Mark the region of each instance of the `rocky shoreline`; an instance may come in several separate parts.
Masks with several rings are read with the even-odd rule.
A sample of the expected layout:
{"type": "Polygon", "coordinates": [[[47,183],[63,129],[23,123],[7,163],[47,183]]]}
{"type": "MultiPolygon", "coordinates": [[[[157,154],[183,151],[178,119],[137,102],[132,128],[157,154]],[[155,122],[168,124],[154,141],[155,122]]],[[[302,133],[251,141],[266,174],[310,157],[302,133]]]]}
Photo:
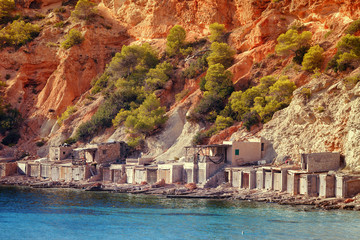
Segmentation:
{"type": "Polygon", "coordinates": [[[312,206],[312,209],[334,210],[337,209],[360,211],[360,194],[352,198],[345,199],[337,198],[326,198],[310,197],[302,195],[293,196],[288,193],[256,189],[242,189],[230,187],[226,184],[221,185],[216,188],[197,188],[195,184],[165,184],[163,181],[155,184],[144,184],[140,185],[107,183],[101,182],[91,182],[81,181],[68,183],[44,180],[22,176],[11,176],[0,179],[0,185],[22,186],[26,186],[34,188],[65,188],[82,189],[85,191],[105,191],[113,193],[145,194],[154,195],[160,195],[169,198],[209,199],[243,200],[270,203],[276,203],[282,205],[300,206],[305,205],[312,206]]]}

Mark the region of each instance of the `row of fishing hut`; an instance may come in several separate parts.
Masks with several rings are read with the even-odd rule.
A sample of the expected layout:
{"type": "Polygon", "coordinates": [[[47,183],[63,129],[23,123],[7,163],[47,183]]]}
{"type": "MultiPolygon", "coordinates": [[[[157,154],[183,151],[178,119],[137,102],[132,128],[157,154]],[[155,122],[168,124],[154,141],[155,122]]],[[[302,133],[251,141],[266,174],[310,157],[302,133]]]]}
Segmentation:
{"type": "Polygon", "coordinates": [[[293,195],[305,195],[311,197],[329,198],[334,197],[341,198],[352,197],[360,192],[360,177],[357,175],[347,175],[336,172],[343,164],[339,153],[326,152],[322,153],[301,154],[301,167],[285,164],[277,167],[271,166],[265,166],[231,167],[225,169],[225,181],[230,183],[232,187],[237,187],[241,189],[259,189],[276,191],[281,192],[287,192],[293,195]]]}

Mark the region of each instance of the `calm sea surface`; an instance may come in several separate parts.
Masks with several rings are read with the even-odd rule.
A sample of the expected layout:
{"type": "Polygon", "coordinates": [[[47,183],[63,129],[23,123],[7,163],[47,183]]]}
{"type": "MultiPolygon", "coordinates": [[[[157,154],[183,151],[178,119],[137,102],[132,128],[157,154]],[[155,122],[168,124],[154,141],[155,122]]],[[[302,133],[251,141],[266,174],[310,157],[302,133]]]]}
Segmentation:
{"type": "Polygon", "coordinates": [[[321,211],[303,207],[297,208],[272,204],[237,201],[168,199],[162,197],[152,196],[87,192],[68,189],[63,190],[55,189],[33,189],[21,187],[0,187],[0,239],[111,239],[360,239],[360,212],[344,211],[321,211]]]}

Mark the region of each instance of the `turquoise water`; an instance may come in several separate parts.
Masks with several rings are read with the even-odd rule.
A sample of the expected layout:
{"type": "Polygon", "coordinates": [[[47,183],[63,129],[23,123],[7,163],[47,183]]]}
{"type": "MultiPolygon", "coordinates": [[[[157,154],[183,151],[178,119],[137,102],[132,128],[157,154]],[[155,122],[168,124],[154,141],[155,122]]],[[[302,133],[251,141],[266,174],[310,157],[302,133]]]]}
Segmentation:
{"type": "Polygon", "coordinates": [[[36,189],[13,187],[0,187],[0,239],[155,239],[360,239],[360,212],[346,211],[326,211],[314,210],[304,207],[297,208],[272,204],[237,201],[171,199],[155,196],[139,195],[117,194],[98,192],[86,192],[79,190],[63,189],[36,189]]]}

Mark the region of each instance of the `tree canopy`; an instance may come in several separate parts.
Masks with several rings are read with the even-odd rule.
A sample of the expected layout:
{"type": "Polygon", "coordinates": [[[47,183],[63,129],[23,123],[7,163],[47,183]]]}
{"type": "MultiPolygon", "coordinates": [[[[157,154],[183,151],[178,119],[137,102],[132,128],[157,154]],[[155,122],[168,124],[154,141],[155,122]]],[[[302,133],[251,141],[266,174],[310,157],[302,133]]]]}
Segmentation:
{"type": "Polygon", "coordinates": [[[81,32],[75,29],[71,29],[67,35],[66,34],[66,39],[61,43],[61,47],[65,48],[63,49],[68,49],[75,45],[81,44],[83,42],[84,38],[81,32]]]}
{"type": "Polygon", "coordinates": [[[212,65],[220,63],[221,64],[226,68],[230,67],[232,65],[233,57],[235,54],[235,52],[228,44],[224,43],[213,42],[210,48],[211,50],[211,52],[208,58],[207,59],[209,66],[212,65]]]}
{"type": "Polygon", "coordinates": [[[11,13],[14,9],[15,11],[15,1],[13,0],[0,0],[0,24],[2,24],[8,22],[11,17],[11,13]]]}
{"type": "Polygon", "coordinates": [[[219,63],[218,64],[212,65],[209,68],[205,77],[206,82],[205,85],[205,90],[207,91],[216,93],[219,97],[224,98],[228,97],[234,89],[233,86],[232,79],[231,81],[232,76],[231,72],[227,70],[225,70],[224,66],[219,63]]]}
{"type": "Polygon", "coordinates": [[[277,39],[278,43],[275,48],[276,53],[280,55],[288,55],[291,53],[289,52],[294,52],[301,47],[310,45],[310,42],[312,37],[312,33],[308,31],[303,31],[300,35],[297,30],[291,29],[285,33],[280,35],[277,39]]]}
{"type": "Polygon", "coordinates": [[[210,34],[212,34],[209,37],[210,42],[223,42],[224,40],[224,36],[226,29],[224,24],[220,24],[216,22],[214,23],[209,25],[210,34]]]}
{"type": "Polygon", "coordinates": [[[245,117],[248,123],[252,122],[258,118],[263,122],[269,121],[274,113],[279,110],[289,105],[291,101],[292,94],[296,87],[294,83],[289,80],[286,76],[279,77],[278,79],[272,76],[266,76],[261,79],[259,85],[255,87],[250,88],[243,92],[241,91],[233,92],[229,100],[229,104],[231,108],[236,114],[238,120],[243,120],[243,122],[245,117]]]}
{"type": "Polygon", "coordinates": [[[74,11],[72,11],[71,16],[75,18],[76,19],[82,20],[89,21],[92,19],[96,16],[96,10],[95,8],[96,4],[88,0],[79,0],[76,5],[74,11]]]}
{"type": "Polygon", "coordinates": [[[316,46],[311,47],[308,51],[304,56],[302,64],[303,68],[303,70],[311,71],[315,71],[315,69],[320,69],[321,66],[323,61],[323,55],[322,55],[324,51],[319,45],[314,45],[316,46]]]}
{"type": "Polygon", "coordinates": [[[338,42],[337,47],[337,52],[328,65],[329,68],[333,68],[336,71],[344,71],[348,68],[350,67],[354,68],[359,65],[360,57],[360,37],[348,34],[345,36],[338,42]]]}
{"type": "Polygon", "coordinates": [[[167,36],[167,46],[166,51],[168,55],[172,56],[178,54],[180,50],[184,45],[186,36],[186,32],[184,28],[183,27],[179,25],[175,25],[172,29],[171,27],[169,34],[167,36]]]}
{"type": "Polygon", "coordinates": [[[0,47],[9,46],[20,46],[32,40],[39,35],[40,29],[39,25],[28,23],[23,22],[25,21],[20,20],[16,20],[4,28],[0,30],[0,47]]]}
{"type": "Polygon", "coordinates": [[[123,46],[120,53],[116,53],[108,67],[108,73],[116,78],[123,77],[128,77],[133,74],[133,79],[137,78],[142,80],[145,78],[141,76],[146,74],[149,69],[154,67],[158,64],[158,60],[157,55],[148,43],[146,43],[141,45],[137,45],[123,46]]]}

